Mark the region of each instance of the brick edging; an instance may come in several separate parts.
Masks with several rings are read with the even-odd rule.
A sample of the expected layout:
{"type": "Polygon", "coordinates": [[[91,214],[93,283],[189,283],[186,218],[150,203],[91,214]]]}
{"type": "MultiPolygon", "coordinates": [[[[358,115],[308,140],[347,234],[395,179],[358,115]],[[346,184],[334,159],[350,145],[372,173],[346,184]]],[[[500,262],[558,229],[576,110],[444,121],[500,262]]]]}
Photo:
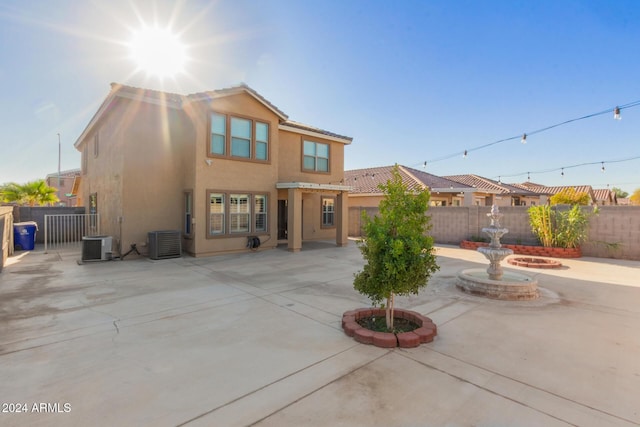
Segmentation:
{"type": "Polygon", "coordinates": [[[375,308],[359,308],[361,309],[351,310],[344,313],[342,319],[342,327],[346,334],[362,344],[369,344],[384,348],[393,348],[397,347],[406,348],[416,347],[423,343],[431,342],[437,334],[437,326],[433,323],[431,319],[416,312],[398,308],[394,309],[394,318],[402,318],[415,323],[420,326],[413,331],[395,334],[390,332],[378,332],[367,329],[358,324],[356,321],[362,318],[374,316],[385,316],[387,312],[383,309],[375,308]]]}
{"type": "MultiPolygon", "coordinates": [[[[562,248],[538,246],[501,244],[503,248],[507,248],[513,250],[514,254],[536,256],[543,256],[557,258],[578,258],[582,257],[581,248],[562,248]]],[[[488,246],[489,244],[485,242],[464,241],[460,243],[460,248],[467,249],[476,250],[480,247],[488,246]]]]}

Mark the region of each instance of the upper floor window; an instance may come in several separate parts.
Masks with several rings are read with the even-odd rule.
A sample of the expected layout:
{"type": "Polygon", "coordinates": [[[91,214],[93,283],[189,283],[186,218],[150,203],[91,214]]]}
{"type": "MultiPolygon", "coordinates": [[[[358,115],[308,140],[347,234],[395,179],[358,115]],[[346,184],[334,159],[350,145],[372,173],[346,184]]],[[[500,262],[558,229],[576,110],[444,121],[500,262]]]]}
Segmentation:
{"type": "Polygon", "coordinates": [[[209,155],[220,156],[227,156],[264,161],[268,161],[269,143],[269,124],[250,119],[237,117],[213,112],[210,117],[210,132],[209,155]]]}
{"type": "Polygon", "coordinates": [[[97,130],[96,133],[94,135],[94,157],[98,157],[99,153],[99,133],[97,130]]]}
{"type": "Polygon", "coordinates": [[[329,172],[329,145],[326,144],[308,141],[303,141],[303,170],[325,172],[329,172]]]}
{"type": "Polygon", "coordinates": [[[211,131],[210,154],[226,155],[226,116],[224,115],[213,113],[211,116],[211,131]]]}

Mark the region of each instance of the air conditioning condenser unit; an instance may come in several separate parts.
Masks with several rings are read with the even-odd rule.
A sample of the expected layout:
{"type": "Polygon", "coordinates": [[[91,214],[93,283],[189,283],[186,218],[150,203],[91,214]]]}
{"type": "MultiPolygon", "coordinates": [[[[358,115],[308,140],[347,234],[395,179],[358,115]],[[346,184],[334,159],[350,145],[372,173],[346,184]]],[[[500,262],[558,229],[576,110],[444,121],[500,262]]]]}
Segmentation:
{"type": "Polygon", "coordinates": [[[112,259],[112,236],[84,236],[82,239],[82,261],[104,261],[112,259]]]}
{"type": "Polygon", "coordinates": [[[182,243],[181,231],[167,230],[161,231],[148,232],[149,250],[149,258],[155,260],[174,258],[178,258],[182,256],[181,241],[182,243]]]}

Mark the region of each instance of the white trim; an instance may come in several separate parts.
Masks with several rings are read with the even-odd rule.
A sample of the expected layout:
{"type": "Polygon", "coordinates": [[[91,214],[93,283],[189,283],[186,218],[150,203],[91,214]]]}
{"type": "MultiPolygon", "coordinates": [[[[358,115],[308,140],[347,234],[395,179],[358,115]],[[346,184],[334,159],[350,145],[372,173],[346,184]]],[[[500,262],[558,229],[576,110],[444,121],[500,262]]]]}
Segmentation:
{"type": "Polygon", "coordinates": [[[279,130],[287,131],[304,135],[311,136],[345,144],[345,145],[349,145],[352,141],[348,139],[331,136],[320,132],[315,132],[291,126],[288,126],[284,124],[279,124],[278,127],[279,130]]]}

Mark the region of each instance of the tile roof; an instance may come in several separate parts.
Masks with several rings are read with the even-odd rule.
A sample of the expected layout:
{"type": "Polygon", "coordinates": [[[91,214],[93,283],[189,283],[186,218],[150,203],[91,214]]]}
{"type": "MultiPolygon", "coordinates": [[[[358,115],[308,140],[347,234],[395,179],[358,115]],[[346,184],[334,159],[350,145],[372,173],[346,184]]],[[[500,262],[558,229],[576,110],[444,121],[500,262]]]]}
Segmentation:
{"type": "Polygon", "coordinates": [[[304,130],[317,133],[336,138],[344,139],[349,141],[353,141],[353,138],[328,131],[308,125],[290,120],[287,120],[283,122],[282,121],[281,125],[288,126],[298,129],[304,130]]]}
{"type": "Polygon", "coordinates": [[[80,144],[92,130],[94,126],[108,110],[114,98],[119,97],[134,99],[165,105],[171,108],[182,109],[186,103],[213,99],[240,93],[248,93],[276,114],[279,118],[281,124],[294,128],[320,134],[350,142],[352,138],[300,123],[289,120],[287,115],[256,91],[244,83],[239,85],[215,90],[185,95],[131,86],[118,83],[111,83],[111,91],[105,99],[74,144],[77,149],[80,144]]]}
{"type": "Polygon", "coordinates": [[[487,178],[472,174],[464,174],[462,175],[457,175],[445,176],[445,178],[473,187],[480,191],[496,192],[499,194],[509,194],[530,195],[535,194],[527,188],[523,188],[510,184],[501,183],[487,178]]]}
{"type": "MultiPolygon", "coordinates": [[[[60,172],[60,176],[63,177],[73,177],[77,176],[81,174],[81,169],[77,168],[76,169],[72,169],[61,171],[60,172]]],[[[58,176],[58,172],[53,172],[55,173],[50,173],[46,175],[46,178],[57,178],[58,176]]]]}
{"type": "Polygon", "coordinates": [[[572,189],[578,192],[583,192],[588,194],[593,197],[593,188],[589,185],[584,185],[580,186],[556,186],[552,187],[544,186],[532,186],[528,187],[531,191],[539,194],[543,194],[554,195],[568,189],[572,189]]]}
{"type": "Polygon", "coordinates": [[[594,198],[598,201],[608,201],[612,202],[616,200],[617,198],[614,192],[609,189],[593,189],[594,198]]]}
{"type": "Polygon", "coordinates": [[[191,94],[187,95],[187,98],[192,101],[198,101],[222,97],[244,92],[248,93],[257,99],[280,117],[285,122],[289,117],[282,111],[256,91],[244,83],[238,85],[225,88],[191,94]]]}
{"type": "MultiPolygon", "coordinates": [[[[384,184],[392,178],[392,170],[394,166],[379,167],[351,170],[345,171],[344,178],[344,184],[353,188],[350,194],[380,194],[379,185],[384,184]]],[[[405,166],[399,166],[399,172],[403,182],[410,191],[420,190],[426,187],[431,189],[436,188],[442,191],[449,188],[455,189],[459,192],[461,188],[468,187],[456,182],[405,166]]]]}

